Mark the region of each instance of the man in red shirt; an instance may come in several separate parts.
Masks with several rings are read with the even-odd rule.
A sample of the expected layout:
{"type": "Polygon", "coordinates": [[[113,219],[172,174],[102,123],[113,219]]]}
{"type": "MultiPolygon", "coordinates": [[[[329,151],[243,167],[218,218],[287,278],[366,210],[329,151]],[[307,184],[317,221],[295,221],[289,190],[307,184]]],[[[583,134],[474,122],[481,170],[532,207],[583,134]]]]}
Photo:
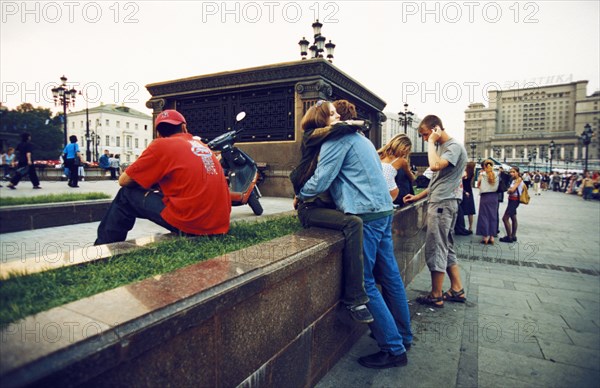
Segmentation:
{"type": "Polygon", "coordinates": [[[224,174],[219,162],[207,146],[187,132],[185,117],[175,110],[165,110],[159,114],[154,123],[159,136],[148,147],[137,160],[124,171],[119,178],[120,189],[99,226],[96,245],[126,240],[127,232],[132,229],[136,218],[148,219],[174,232],[195,235],[217,235],[227,233],[229,229],[231,205],[229,191],[224,174]]]}

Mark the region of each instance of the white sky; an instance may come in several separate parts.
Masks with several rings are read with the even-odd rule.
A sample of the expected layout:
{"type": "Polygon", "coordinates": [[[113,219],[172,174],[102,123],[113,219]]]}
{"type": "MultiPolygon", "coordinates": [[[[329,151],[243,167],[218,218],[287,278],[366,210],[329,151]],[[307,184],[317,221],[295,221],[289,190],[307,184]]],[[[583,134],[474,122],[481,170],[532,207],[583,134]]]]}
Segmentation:
{"type": "MultiPolygon", "coordinates": [[[[463,140],[464,112],[470,102],[488,103],[486,90],[496,87],[523,86],[530,81],[539,85],[589,79],[588,94],[600,89],[600,1],[457,1],[453,2],[421,1],[257,1],[253,2],[191,1],[54,1],[1,1],[0,48],[1,102],[11,109],[26,101],[36,106],[53,107],[50,90],[64,73],[76,89],[85,88],[93,107],[99,102],[124,104],[148,113],[145,103],[150,97],[144,86],[150,83],[300,59],[298,42],[303,36],[312,41],[312,23],[317,16],[324,25],[322,34],[336,44],[334,64],[387,102],[386,111],[399,112],[405,101],[417,115],[438,114],[452,135],[463,140]]],[[[84,99],[78,98],[75,111],[85,107],[84,99]]]]}

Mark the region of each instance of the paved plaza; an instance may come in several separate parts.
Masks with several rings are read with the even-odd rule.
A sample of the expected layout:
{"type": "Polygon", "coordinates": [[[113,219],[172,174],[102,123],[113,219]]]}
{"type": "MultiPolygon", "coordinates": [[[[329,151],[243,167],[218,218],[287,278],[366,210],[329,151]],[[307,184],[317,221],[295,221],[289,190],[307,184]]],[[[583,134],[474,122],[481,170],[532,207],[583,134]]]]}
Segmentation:
{"type": "MultiPolygon", "coordinates": [[[[498,242],[493,246],[482,246],[478,236],[456,236],[461,259],[460,268],[468,300],[467,304],[447,303],[444,309],[435,310],[415,303],[415,297],[430,290],[430,276],[426,267],[407,288],[415,337],[414,345],[408,353],[409,363],[406,367],[383,370],[371,370],[361,367],[356,361],[358,357],[379,351],[375,341],[366,334],[317,386],[321,388],[336,387],[547,387],[598,387],[600,373],[600,201],[583,201],[581,197],[546,191],[542,196],[533,196],[530,205],[518,207],[518,243],[508,244],[498,242]]],[[[501,213],[507,207],[505,203],[501,205],[501,213]]]]}
{"type": "MultiPolygon", "coordinates": [[[[413,303],[416,296],[429,290],[430,280],[426,267],[407,288],[412,315],[415,338],[407,367],[377,370],[361,367],[356,361],[358,357],[379,351],[376,344],[368,335],[363,336],[350,351],[319,383],[317,387],[475,387],[509,386],[526,387],[596,387],[600,376],[600,201],[583,201],[581,197],[545,191],[542,196],[533,196],[530,205],[521,205],[518,210],[518,243],[506,244],[498,241],[492,246],[481,246],[479,236],[456,236],[461,271],[468,299],[466,304],[447,303],[444,309],[436,310],[413,303]]],[[[33,251],[32,244],[59,243],[93,243],[98,222],[0,235],[3,246],[10,241],[33,251]]],[[[28,182],[23,182],[16,191],[0,188],[1,196],[34,195],[69,191],[65,182],[42,182],[44,191],[33,191],[28,182]]],[[[265,215],[291,210],[291,199],[262,198],[265,215]]],[[[103,181],[99,182],[82,182],[80,192],[99,191],[114,195],[118,189],[117,182],[103,181]]],[[[151,223],[142,220],[137,222],[129,238],[167,231],[151,223]]],[[[233,208],[233,219],[255,218],[248,206],[233,208]]],[[[506,206],[505,202],[501,207],[501,214],[506,206]]],[[[501,225],[501,237],[505,233],[501,225]]]]}

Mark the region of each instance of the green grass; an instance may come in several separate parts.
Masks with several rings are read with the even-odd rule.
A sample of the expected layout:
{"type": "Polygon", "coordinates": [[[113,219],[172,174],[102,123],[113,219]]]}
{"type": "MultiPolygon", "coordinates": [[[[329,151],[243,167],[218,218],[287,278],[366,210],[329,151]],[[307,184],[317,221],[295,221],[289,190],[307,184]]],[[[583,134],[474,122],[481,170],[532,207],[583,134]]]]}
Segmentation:
{"type": "Polygon", "coordinates": [[[240,222],[232,224],[229,234],[222,238],[201,237],[195,238],[178,238],[152,244],[141,249],[105,260],[28,275],[13,274],[7,279],[0,280],[0,327],[26,316],[33,314],[108,290],[157,275],[165,273],[214,257],[250,246],[298,231],[301,227],[297,219],[291,216],[285,216],[261,222],[240,222]]]}
{"type": "Polygon", "coordinates": [[[90,193],[76,193],[43,195],[30,197],[0,197],[0,207],[5,206],[24,205],[39,204],[54,203],[76,201],[86,200],[109,199],[112,197],[108,194],[97,192],[90,193]]]}

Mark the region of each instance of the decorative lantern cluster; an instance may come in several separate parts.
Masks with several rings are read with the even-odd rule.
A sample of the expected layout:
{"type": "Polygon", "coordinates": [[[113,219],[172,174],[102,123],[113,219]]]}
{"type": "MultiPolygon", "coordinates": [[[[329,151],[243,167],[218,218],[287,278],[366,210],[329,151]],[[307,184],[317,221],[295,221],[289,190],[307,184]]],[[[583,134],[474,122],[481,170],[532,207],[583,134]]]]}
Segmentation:
{"type": "Polygon", "coordinates": [[[58,87],[51,89],[55,105],[56,106],[63,105],[64,123],[64,145],[68,145],[67,136],[67,106],[74,106],[76,98],[77,92],[74,88],[70,89],[69,90],[66,83],[67,79],[64,75],[60,78],[61,83],[58,87]]]}
{"type": "Polygon", "coordinates": [[[334,57],[333,55],[336,45],[331,42],[331,39],[327,44],[325,36],[321,35],[321,29],[323,25],[317,19],[315,23],[312,24],[314,35],[314,40],[313,44],[309,47],[310,42],[304,37],[298,43],[300,47],[302,60],[307,59],[309,49],[311,54],[311,59],[318,58],[324,58],[324,53],[326,49],[327,53],[326,56],[329,62],[332,62],[334,57]]]}

